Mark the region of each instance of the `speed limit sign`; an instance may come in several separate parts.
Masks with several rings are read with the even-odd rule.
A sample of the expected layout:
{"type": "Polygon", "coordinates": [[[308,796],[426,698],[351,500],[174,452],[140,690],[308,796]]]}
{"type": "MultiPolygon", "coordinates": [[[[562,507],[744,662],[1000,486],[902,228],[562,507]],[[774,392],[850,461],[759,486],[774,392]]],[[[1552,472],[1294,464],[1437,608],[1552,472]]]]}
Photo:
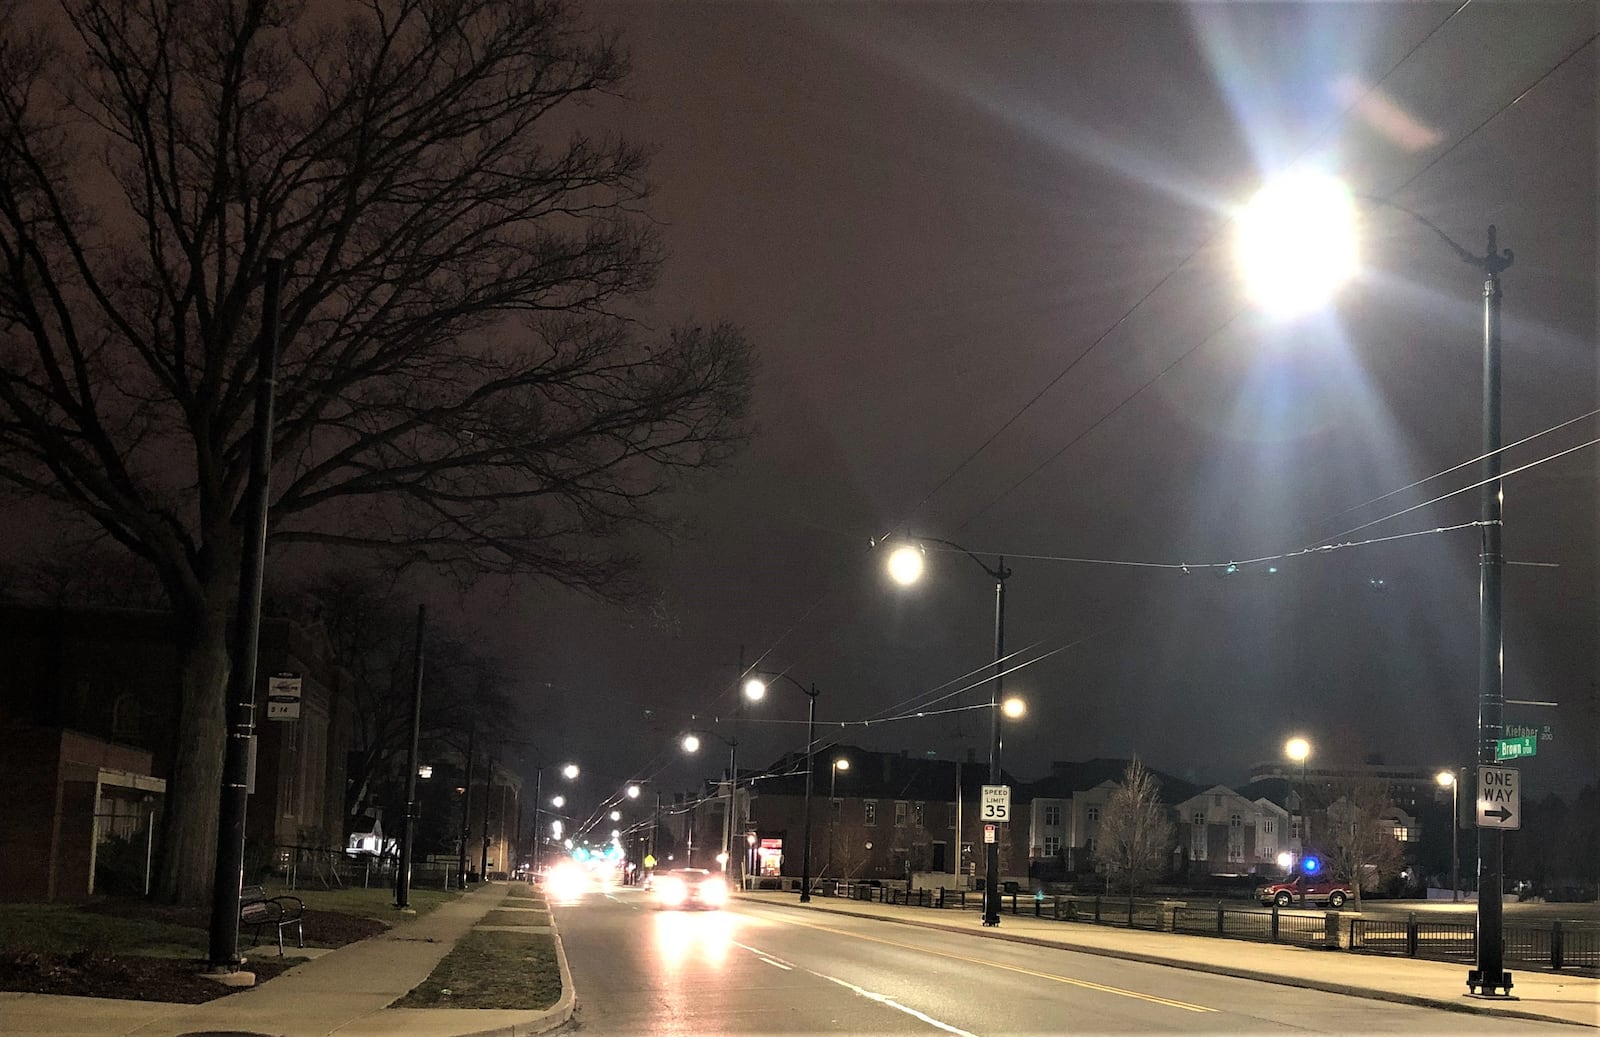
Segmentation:
{"type": "Polygon", "coordinates": [[[1009,822],[1011,789],[1008,785],[983,785],[982,789],[981,804],[981,817],[983,822],[990,823],[1009,822]]]}

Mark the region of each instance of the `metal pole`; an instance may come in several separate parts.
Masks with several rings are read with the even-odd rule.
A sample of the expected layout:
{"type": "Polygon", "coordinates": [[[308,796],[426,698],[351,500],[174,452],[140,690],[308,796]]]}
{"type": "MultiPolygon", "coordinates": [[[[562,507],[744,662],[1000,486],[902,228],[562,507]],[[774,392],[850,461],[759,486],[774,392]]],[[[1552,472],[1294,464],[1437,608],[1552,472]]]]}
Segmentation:
{"type": "Polygon", "coordinates": [[[416,792],[422,700],[424,653],[423,646],[426,606],[418,605],[413,674],[414,689],[407,760],[407,803],[402,836],[401,854],[396,877],[395,906],[402,910],[408,910],[412,862],[414,851],[417,811],[416,792]]]}
{"type": "Polygon", "coordinates": [[[468,862],[468,841],[470,837],[470,810],[474,757],[475,723],[469,726],[469,739],[467,749],[466,768],[462,806],[462,813],[458,857],[458,867],[464,889],[467,874],[468,862]]]}
{"type": "MultiPolygon", "coordinates": [[[[1495,765],[1496,743],[1503,734],[1502,597],[1503,554],[1502,549],[1501,309],[1502,295],[1498,274],[1511,264],[1511,253],[1498,251],[1495,226],[1487,229],[1487,250],[1482,263],[1484,312],[1482,371],[1482,446],[1485,482],[1481,490],[1478,760],[1483,765],[1495,765]]],[[[1511,977],[1503,968],[1502,892],[1503,876],[1503,840],[1499,829],[1479,827],[1478,831],[1479,881],[1477,921],[1477,969],[1469,972],[1468,987],[1477,986],[1481,994],[1509,996],[1511,977]]]]}
{"type": "MultiPolygon", "coordinates": [[[[962,772],[962,762],[957,760],[955,770],[955,828],[956,832],[952,873],[959,877],[962,871],[963,819],[962,784],[961,780],[962,772]]],[[[966,888],[963,879],[961,888],[966,888]]]]}
{"type": "Polygon", "coordinates": [[[730,756],[728,788],[728,801],[725,813],[722,851],[724,856],[723,869],[725,873],[730,875],[734,870],[734,858],[731,852],[734,805],[736,801],[735,790],[737,769],[736,764],[737,738],[730,741],[730,756]]]}
{"type": "MultiPolygon", "coordinates": [[[[1309,809],[1308,802],[1307,759],[1302,757],[1301,808],[1301,859],[1305,858],[1309,849],[1309,809]]],[[[1307,889],[1309,878],[1302,866],[1301,873],[1297,878],[1299,885],[1299,906],[1303,911],[1307,906],[1307,889]]]]}
{"type": "Polygon", "coordinates": [[[541,827],[540,812],[542,801],[542,776],[543,766],[536,767],[536,777],[533,844],[531,867],[533,877],[536,881],[539,873],[541,848],[545,830],[541,827]]]}
{"type": "MultiPolygon", "coordinates": [[[[1003,680],[1005,584],[1008,575],[1002,555],[996,572],[994,643],[995,673],[991,688],[991,736],[989,770],[990,784],[997,785],[1001,783],[1000,753],[1001,749],[1000,703],[1003,680]]],[[[1001,901],[999,886],[999,826],[997,826],[996,839],[987,845],[986,880],[983,926],[999,926],[1001,901]]]]}
{"type": "Polygon", "coordinates": [[[833,862],[833,854],[835,838],[835,817],[841,808],[837,802],[836,789],[838,766],[836,757],[830,764],[830,796],[828,830],[828,855],[825,873],[832,876],[833,862]]]}
{"type": "Polygon", "coordinates": [[[495,753],[490,756],[486,775],[485,793],[483,799],[483,814],[481,826],[480,867],[480,881],[488,882],[489,811],[490,793],[492,787],[495,767],[498,754],[498,743],[495,753]]]}
{"type": "Polygon", "coordinates": [[[237,948],[242,884],[250,750],[254,740],[255,689],[261,601],[270,491],[282,261],[271,258],[266,262],[261,331],[259,335],[250,467],[247,530],[241,562],[239,602],[229,676],[230,730],[225,748],[208,949],[209,967],[214,970],[234,971],[241,961],[237,948]]]}
{"type": "Polygon", "coordinates": [[[802,886],[799,899],[801,903],[808,903],[811,898],[811,814],[815,739],[814,730],[818,690],[813,683],[808,692],[808,716],[805,791],[803,814],[802,886]]]}
{"type": "Polygon", "coordinates": [[[1452,783],[1452,860],[1451,864],[1452,902],[1459,902],[1460,897],[1459,886],[1459,851],[1458,847],[1459,825],[1459,812],[1458,799],[1459,787],[1462,775],[1459,769],[1455,772],[1455,779],[1452,783]]]}

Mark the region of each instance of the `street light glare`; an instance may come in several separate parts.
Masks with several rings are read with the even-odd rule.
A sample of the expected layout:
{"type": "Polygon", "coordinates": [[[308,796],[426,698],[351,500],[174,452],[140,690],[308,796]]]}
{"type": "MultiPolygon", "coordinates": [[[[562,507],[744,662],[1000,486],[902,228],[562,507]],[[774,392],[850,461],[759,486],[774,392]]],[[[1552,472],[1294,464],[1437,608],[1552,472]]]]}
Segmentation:
{"type": "Polygon", "coordinates": [[[1012,719],[1018,719],[1026,715],[1027,709],[1025,701],[1018,697],[1012,697],[1005,700],[1002,704],[1002,711],[1005,717],[1012,719]]]}
{"type": "Polygon", "coordinates": [[[620,821],[622,816],[620,811],[616,810],[612,810],[609,815],[610,820],[616,822],[620,821]]]}
{"type": "Polygon", "coordinates": [[[745,698],[751,701],[759,701],[763,699],[767,691],[767,686],[765,682],[757,678],[750,678],[744,685],[743,690],[745,698]]]}
{"type": "Polygon", "coordinates": [[[635,784],[629,784],[626,789],[626,795],[631,799],[637,799],[641,793],[641,789],[639,785],[635,784]]]}
{"type": "Polygon", "coordinates": [[[565,806],[565,796],[557,795],[550,800],[552,807],[559,809],[565,806]]]}
{"type": "Polygon", "coordinates": [[[580,775],[580,769],[576,764],[570,763],[563,767],[562,772],[563,776],[569,780],[574,780],[580,775]]]}
{"type": "Polygon", "coordinates": [[[903,586],[908,586],[917,582],[920,578],[923,570],[924,558],[923,550],[919,546],[904,545],[895,549],[888,558],[887,569],[890,576],[895,582],[903,586]]]}
{"type": "Polygon", "coordinates": [[[681,741],[681,746],[684,751],[688,753],[696,753],[702,744],[697,735],[690,734],[684,736],[681,741]]]}
{"type": "Polygon", "coordinates": [[[834,768],[841,771],[848,771],[850,768],[850,761],[846,758],[838,758],[833,763],[834,768]]]}
{"type": "Polygon", "coordinates": [[[1285,745],[1285,753],[1292,760],[1303,763],[1311,753],[1311,746],[1307,739],[1300,737],[1295,737],[1288,740],[1285,745]]]}
{"type": "Polygon", "coordinates": [[[1442,787],[1449,787],[1455,783],[1456,778],[1453,772],[1446,770],[1442,770],[1436,776],[1437,783],[1442,787]]]}
{"type": "Polygon", "coordinates": [[[1311,170],[1301,170],[1266,183],[1236,216],[1236,260],[1248,295],[1255,304],[1281,317],[1294,317],[1321,308],[1358,269],[1355,200],[1348,187],[1337,178],[1311,170]]]}

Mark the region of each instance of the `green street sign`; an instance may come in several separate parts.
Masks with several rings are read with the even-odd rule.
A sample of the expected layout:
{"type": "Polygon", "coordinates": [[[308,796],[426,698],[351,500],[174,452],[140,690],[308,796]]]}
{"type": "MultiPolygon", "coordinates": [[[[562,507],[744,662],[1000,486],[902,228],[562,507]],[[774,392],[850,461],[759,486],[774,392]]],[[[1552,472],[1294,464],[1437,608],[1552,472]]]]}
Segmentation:
{"type": "Polygon", "coordinates": [[[1537,737],[1532,735],[1526,735],[1513,738],[1497,740],[1496,762],[1534,756],[1537,752],[1537,737]]]}

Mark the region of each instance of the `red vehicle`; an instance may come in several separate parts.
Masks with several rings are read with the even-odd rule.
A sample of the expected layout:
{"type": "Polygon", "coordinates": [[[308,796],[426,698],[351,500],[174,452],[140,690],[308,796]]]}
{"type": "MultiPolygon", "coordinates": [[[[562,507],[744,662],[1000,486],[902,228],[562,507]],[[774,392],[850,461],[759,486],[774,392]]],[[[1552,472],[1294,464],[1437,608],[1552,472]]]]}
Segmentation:
{"type": "Polygon", "coordinates": [[[1262,886],[1258,891],[1258,896],[1262,904],[1274,904],[1279,907],[1287,907],[1299,902],[1303,886],[1306,903],[1324,904],[1335,909],[1341,908],[1355,893],[1350,883],[1334,879],[1324,873],[1310,876],[1298,875],[1288,880],[1262,886]]]}

